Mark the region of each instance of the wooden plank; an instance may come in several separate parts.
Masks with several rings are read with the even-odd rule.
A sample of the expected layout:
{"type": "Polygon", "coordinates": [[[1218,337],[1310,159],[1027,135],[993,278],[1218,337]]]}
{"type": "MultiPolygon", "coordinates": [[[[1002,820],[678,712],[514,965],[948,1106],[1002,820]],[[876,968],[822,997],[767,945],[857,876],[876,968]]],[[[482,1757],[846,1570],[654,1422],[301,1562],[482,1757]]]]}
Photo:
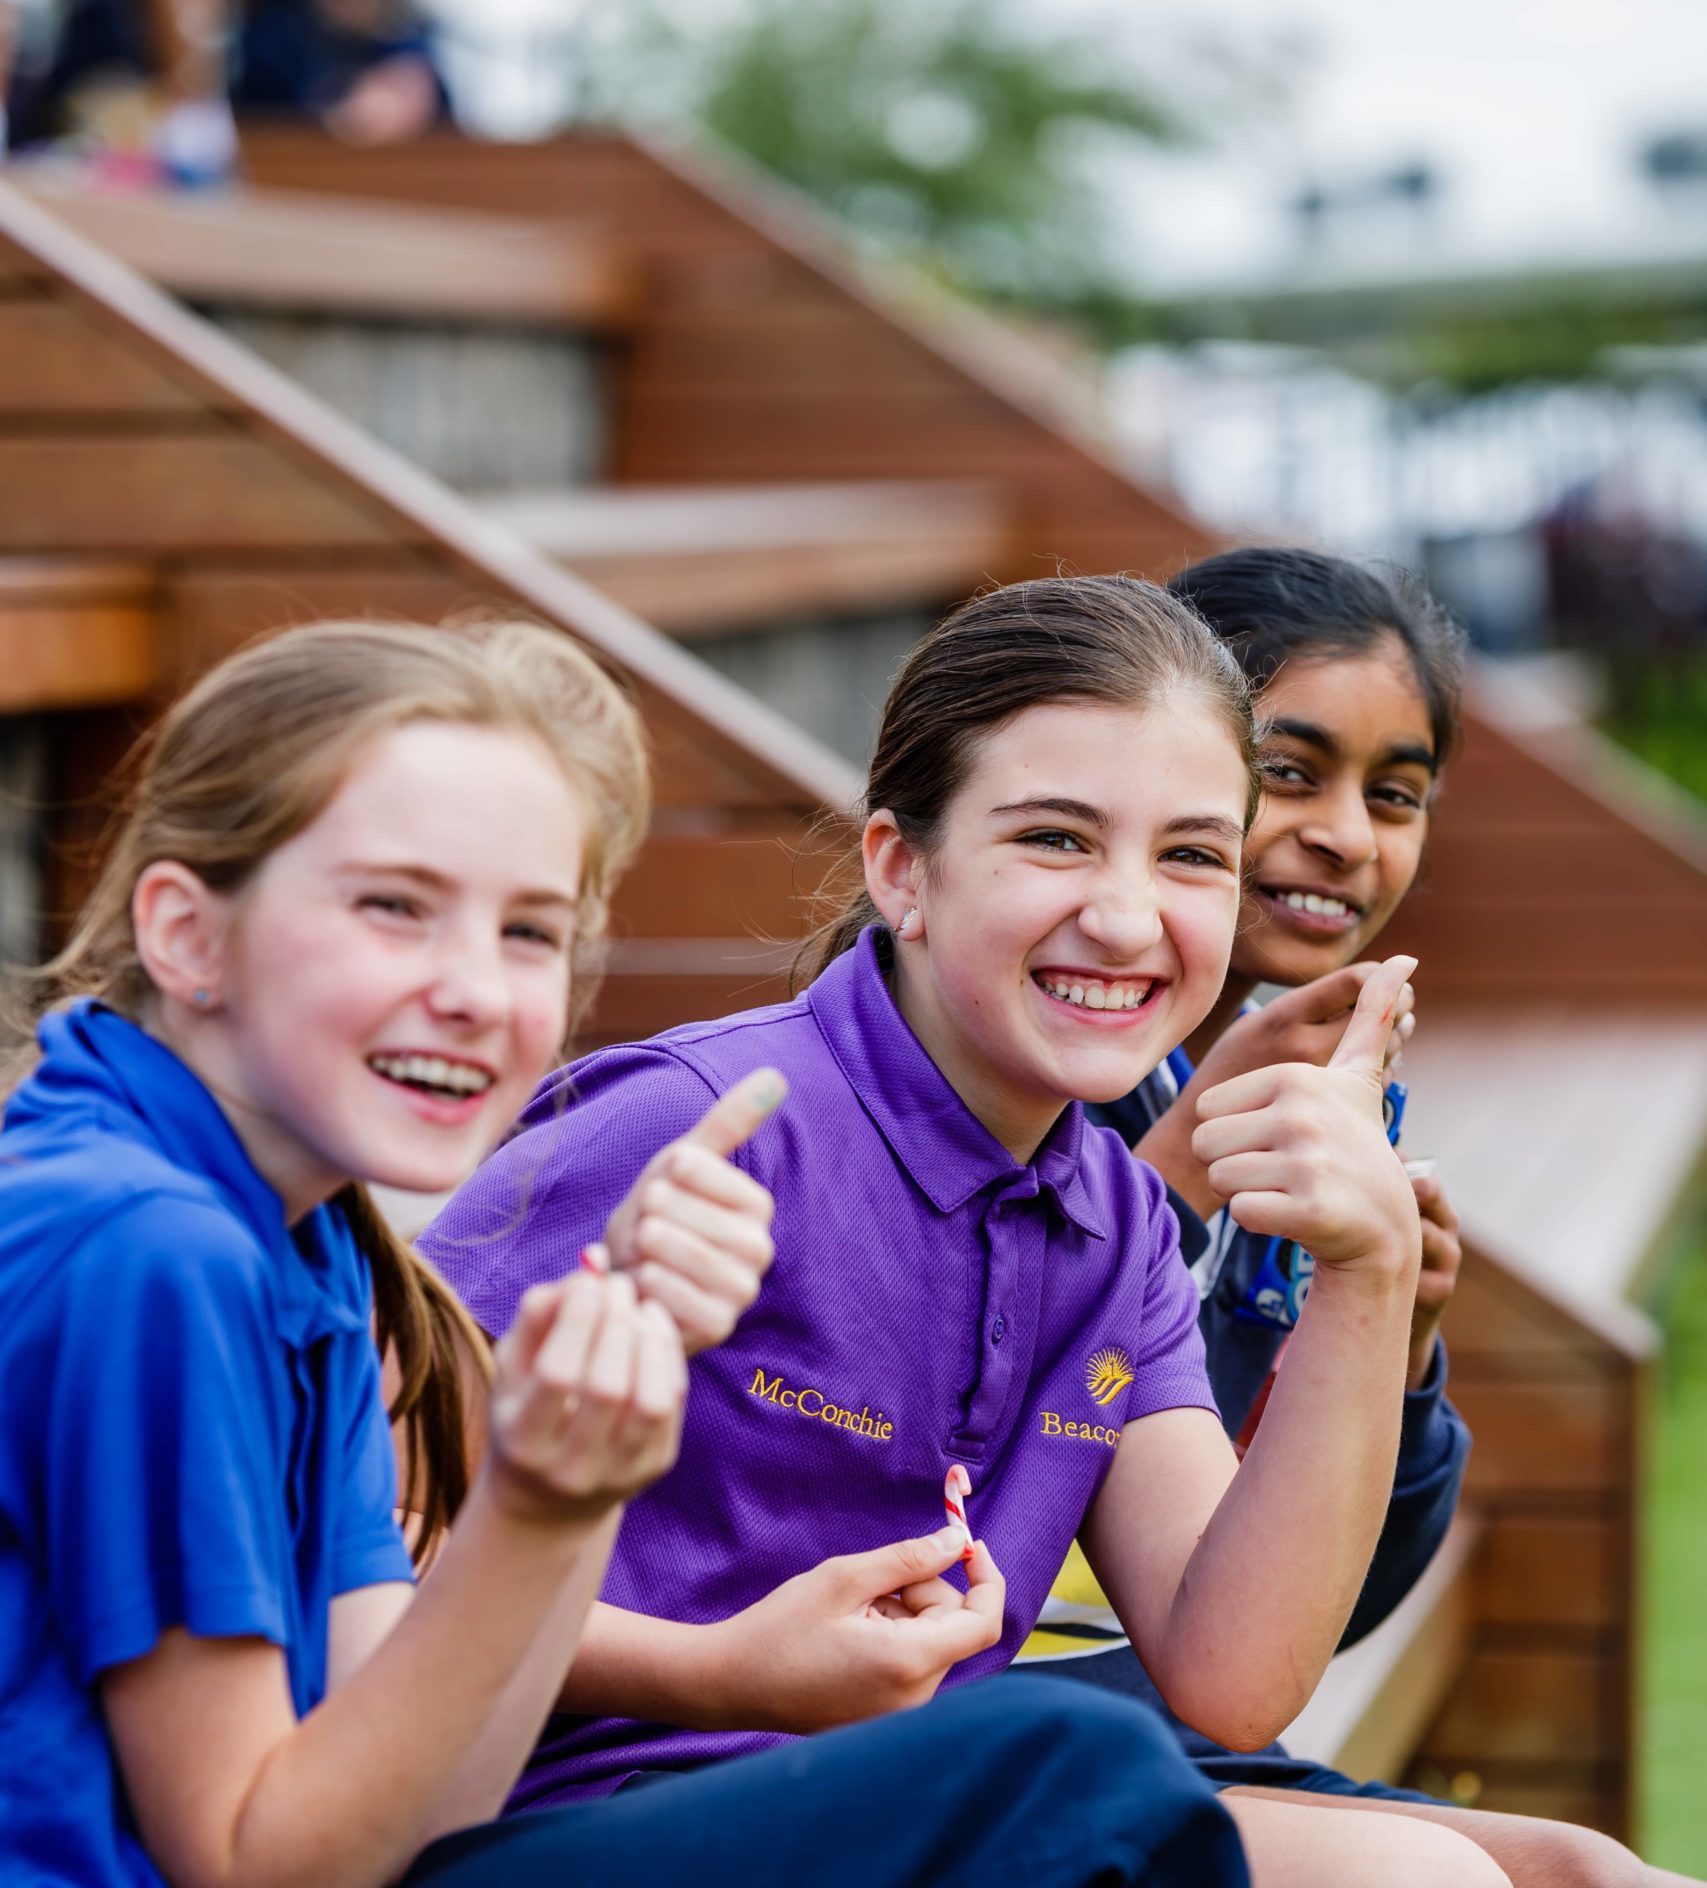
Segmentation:
{"type": "Polygon", "coordinates": [[[1512,1005],[1488,1014],[1452,1013],[1431,1022],[1425,993],[1422,1022],[1406,1062],[1414,1101],[1406,1122],[1406,1146],[1434,1156],[1473,1238],[1545,1282],[1557,1302],[1598,1307],[1596,1326],[1640,1320],[1626,1303],[1634,1279],[1692,1178],[1707,1131],[1707,1016],[1595,1013],[1512,1005]],[[1616,1091],[1621,1105],[1609,1114],[1604,1099],[1616,1091]]]}
{"type": "Polygon", "coordinates": [[[784,487],[622,488],[584,493],[520,494],[483,507],[492,520],[511,528],[659,626],[685,638],[825,615],[909,607],[935,610],[970,593],[1007,554],[1007,517],[996,493],[978,484],[883,481],[870,484],[784,487]]]}
{"type": "Polygon", "coordinates": [[[1629,1525],[1628,1513],[1595,1517],[1567,1518],[1507,1514],[1489,1533],[1483,1549],[1478,1611],[1486,1625],[1524,1627],[1546,1624],[1620,1632],[1628,1627],[1628,1599],[1622,1561],[1629,1525]]]}
{"type": "Polygon", "coordinates": [[[1592,886],[1594,896],[1610,904],[1628,899],[1663,900],[1680,892],[1677,858],[1631,834],[1629,826],[1605,813],[1598,819],[1537,816],[1527,821],[1488,817],[1488,809],[1453,804],[1439,823],[1438,836],[1432,834],[1428,875],[1433,896],[1453,902],[1485,897],[1501,904],[1535,900],[1551,904],[1567,886],[1592,886]]]}
{"type": "Polygon", "coordinates": [[[745,822],[731,831],[698,835],[654,833],[617,895],[614,922],[618,936],[645,939],[750,939],[755,943],[798,938],[806,928],[808,902],[828,863],[824,853],[809,849],[810,834],[801,820],[775,816],[745,822]]]}
{"type": "Polygon", "coordinates": [[[395,540],[400,534],[286,457],[241,434],[226,431],[177,436],[0,437],[0,552],[105,552],[116,553],[362,547],[395,540]]]}
{"type": "Polygon", "coordinates": [[[1560,1312],[1542,1307],[1513,1289],[1508,1274],[1478,1255],[1468,1254],[1442,1324],[1455,1378],[1461,1370],[1474,1377],[1486,1374],[1514,1354],[1531,1359],[1544,1356],[1565,1356],[1587,1359],[1604,1358],[1604,1345],[1599,1338],[1560,1312]]]}
{"type": "Polygon", "coordinates": [[[0,302],[0,421],[18,416],[179,414],[197,411],[201,403],[151,362],[143,360],[62,301],[45,299],[0,302]]]}
{"type": "MultiPolygon", "coordinates": [[[[199,561],[178,572],[168,591],[162,660],[168,673],[186,680],[223,654],[258,635],[297,623],[344,619],[436,622],[471,615],[540,617],[495,582],[483,587],[471,579],[479,574],[420,553],[402,553],[326,568],[297,565],[232,569],[199,561]]],[[[644,689],[640,690],[654,762],[654,803],[661,817],[681,811],[717,820],[721,809],[772,805],[776,797],[757,770],[743,771],[712,752],[675,705],[644,689]]]]}
{"type": "Polygon", "coordinates": [[[1500,1761],[1539,1763],[1558,1760],[1582,1763],[1613,1762],[1621,1755],[1622,1727],[1608,1695],[1614,1678],[1613,1662],[1596,1652],[1573,1649],[1482,1652],[1474,1655],[1426,1740],[1428,1758],[1449,1771],[1500,1761]]]}
{"type": "Polygon", "coordinates": [[[1619,1840],[1630,1841],[1630,1830],[1625,1826],[1616,1774],[1611,1766],[1556,1762],[1543,1765],[1483,1764],[1461,1766],[1450,1773],[1426,1756],[1413,1765],[1402,1780],[1406,1786],[1487,1812],[1544,1818],[1599,1829],[1619,1840]]]}
{"type": "Polygon", "coordinates": [[[43,279],[43,272],[37,262],[26,252],[8,243],[0,236],[0,291],[10,292],[14,290],[31,288],[43,279]]]}
{"type": "Polygon", "coordinates": [[[1514,1489],[1592,1495],[1613,1493],[1628,1488],[1630,1410],[1625,1387],[1613,1381],[1473,1383],[1455,1377],[1452,1397],[1476,1439],[1466,1478],[1466,1492],[1483,1498],[1514,1489]]]}
{"type": "Polygon", "coordinates": [[[364,312],[421,321],[443,319],[546,323],[602,331],[625,325],[637,303],[638,279],[602,240],[561,219],[527,222],[442,211],[341,203],[251,188],[204,194],[93,191],[64,183],[43,183],[28,193],[60,220],[132,268],[185,299],[224,304],[364,312]]]}
{"type": "Polygon", "coordinates": [[[423,552],[381,552],[356,564],[325,568],[280,565],[231,570],[199,560],[177,570],[167,584],[163,660],[170,674],[182,685],[245,642],[279,629],[304,623],[350,619],[437,622],[459,614],[501,609],[503,600],[495,589],[484,592],[469,587],[423,552]]]}
{"type": "Polygon", "coordinates": [[[1038,436],[992,401],[979,401],[951,385],[932,391],[846,388],[812,399],[755,394],[726,401],[631,395],[619,398],[615,474],[624,480],[679,480],[880,479],[900,476],[998,478],[1038,487],[1073,478],[1080,468],[1066,443],[1038,436]]]}
{"type": "Polygon", "coordinates": [[[122,602],[30,605],[0,599],[0,715],[44,710],[93,707],[147,698],[158,684],[153,612],[146,607],[122,602]]]}
{"type": "Polygon", "coordinates": [[[673,974],[634,976],[622,974],[620,965],[606,978],[593,1011],[576,1042],[580,1052],[610,1042],[641,1040],[679,1024],[709,1019],[789,999],[788,977],[773,955],[762,955],[753,947],[755,960],[751,968],[696,972],[687,968],[673,974]]]}
{"type": "Polygon", "coordinates": [[[970,548],[949,538],[929,543],[908,539],[851,544],[776,547],[768,550],[634,558],[585,557],[567,562],[577,573],[661,629],[689,642],[781,623],[795,624],[807,619],[915,608],[934,614],[973,592],[1006,557],[1000,537],[970,548]]]}

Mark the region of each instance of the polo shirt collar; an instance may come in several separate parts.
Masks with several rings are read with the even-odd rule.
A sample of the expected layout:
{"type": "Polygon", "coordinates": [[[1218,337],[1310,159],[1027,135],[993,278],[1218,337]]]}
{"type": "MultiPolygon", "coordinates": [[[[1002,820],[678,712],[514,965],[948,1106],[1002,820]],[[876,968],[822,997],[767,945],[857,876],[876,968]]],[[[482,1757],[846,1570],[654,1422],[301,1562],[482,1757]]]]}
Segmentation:
{"type": "Polygon", "coordinates": [[[1080,1169],[1086,1121],[1077,1100],[1067,1106],[1029,1164],[1022,1167],[970,1111],[911,1030],[893,999],[879,952],[880,926],[864,930],[855,946],[831,962],[806,992],[806,1001],[841,1072],[915,1184],[940,1212],[955,1211],[983,1189],[999,1187],[1004,1195],[1018,1197],[1047,1189],[1064,1215],[1091,1237],[1107,1237],[1106,1220],[1091,1199],[1080,1169]]]}
{"type": "Polygon", "coordinates": [[[255,1167],[230,1120],[200,1078],[165,1045],[109,1007],[87,997],[42,1019],[39,1031],[44,1061],[7,1110],[33,1111],[40,1090],[56,1100],[94,1102],[110,1126],[141,1145],[151,1143],[174,1166],[209,1183],[276,1263],[280,1336],[300,1348],[334,1332],[367,1326],[365,1268],[342,1214],[333,1206],[319,1207],[293,1228],[287,1226],[282,1199],[255,1167]]]}

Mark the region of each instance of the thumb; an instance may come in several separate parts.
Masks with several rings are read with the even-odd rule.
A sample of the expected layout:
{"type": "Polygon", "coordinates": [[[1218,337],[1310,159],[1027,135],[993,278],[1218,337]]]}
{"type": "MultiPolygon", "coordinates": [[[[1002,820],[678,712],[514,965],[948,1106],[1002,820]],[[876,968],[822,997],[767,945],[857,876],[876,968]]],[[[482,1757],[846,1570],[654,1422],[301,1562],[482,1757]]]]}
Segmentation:
{"type": "Polygon", "coordinates": [[[1364,987],[1379,969],[1379,965],[1371,962],[1358,962],[1326,974],[1277,998],[1268,1007],[1271,1014],[1283,1004],[1303,1023],[1326,1023],[1346,1013],[1354,1006],[1364,987]]]}
{"type": "Polygon", "coordinates": [[[730,1156],[751,1137],[786,1096],[787,1084],[780,1072],[770,1067],[751,1072],[719,1098],[682,1140],[701,1145],[722,1157],[730,1156]]]}
{"type": "Polygon", "coordinates": [[[1350,1020],[1328,1067],[1368,1074],[1378,1087],[1382,1084],[1385,1051],[1397,1011],[1400,994],[1418,962],[1410,956],[1395,956],[1384,961],[1363,987],[1350,1020]]]}
{"type": "Polygon", "coordinates": [[[843,1579],[855,1598],[864,1603],[914,1583],[939,1576],[959,1560],[967,1540],[958,1526],[948,1526],[927,1537],[905,1540],[862,1553],[840,1557],[838,1564],[843,1579]]]}

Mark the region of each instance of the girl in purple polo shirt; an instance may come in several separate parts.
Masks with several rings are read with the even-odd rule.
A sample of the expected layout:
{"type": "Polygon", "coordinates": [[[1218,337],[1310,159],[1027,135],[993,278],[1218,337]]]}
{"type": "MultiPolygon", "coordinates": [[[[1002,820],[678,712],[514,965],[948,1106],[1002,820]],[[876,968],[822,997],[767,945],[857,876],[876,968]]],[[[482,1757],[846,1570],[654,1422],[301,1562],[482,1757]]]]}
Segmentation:
{"type": "MultiPolygon", "coordinates": [[[[673,1198],[648,1201],[649,1241],[672,1228],[719,1271],[643,1305],[630,1278],[585,1272],[528,1296],[492,1364],[484,1461],[465,1488],[454,1336],[479,1337],[381,1225],[357,1182],[444,1188],[487,1147],[560,1046],[570,1019],[571,956],[598,941],[610,885],[639,840],[647,793],[635,715],[613,684],[563,637],[525,625],[464,632],[333,626],[297,632],[232,659],[170,713],[140,775],[135,805],[69,948],[45,973],[39,1059],[8,1101],[0,1160],[0,1879],[77,1888],[196,1888],[629,1881],[638,1869],[697,1884],[936,1883],[1244,1882],[1231,1825],[1144,1714],[1047,1685],[1014,1703],[967,1701],[691,1781],[658,1805],[634,1799],[491,1827],[571,1659],[622,1505],[673,1459],[686,1376],[677,1316],[706,1335],[728,1328],[769,1255],[769,1199],[720,1161],[781,1094],[773,1073],[733,1087],[667,1153],[673,1198]],[[398,1414],[437,1497],[460,1510],[417,1594],[395,1512],[398,1489],[373,1329],[375,1305],[399,1367],[398,1414]],[[1065,1860],[1035,1804],[1063,1790],[1097,1822],[1090,1849],[1065,1860]],[[1161,1802],[1106,1814],[1112,1779],[1134,1762],[1161,1802]]],[[[911,1630],[952,1657],[987,1642],[995,1577],[968,1606],[911,1630]]]]}
{"type": "MultiPolygon", "coordinates": [[[[1076,1536],[1172,1707],[1236,1749],[1265,1745],[1303,1706],[1338,1641],[1369,1561],[1392,1481],[1420,1246],[1416,1205],[1382,1128],[1382,1064],[1411,960],[1395,960],[1370,979],[1330,1066],[1247,1073],[1203,1096],[1194,1151],[1246,1227],[1298,1240],[1318,1257],[1318,1282],[1257,1441],[1238,1465],[1208,1393],[1193,1290],[1161,1183],[1079,1105],[1116,1099],[1204,1019],[1223,985],[1238,907],[1241,846],[1256,800],[1249,701],[1237,665],[1190,610],[1154,587],[1120,577],[1034,581],[976,599],[915,647],[891,690],[872,768],[856,895],[821,940],[816,980],[797,1000],[592,1055],[540,1091],[516,1135],[442,1214],[424,1245],[487,1329],[506,1330],[527,1287],[561,1274],[662,1141],[757,1065],[787,1076],[790,1102],[735,1158],[775,1196],[777,1261],[731,1341],[696,1360],[679,1467],[631,1506],[563,1705],[513,1803],[524,1808],[684,1770],[931,1695],[945,1669],[908,1658],[907,1618],[964,1604],[953,1541],[900,1585],[885,1548],[938,1509],[948,1468],[970,1470],[973,1598],[999,1562],[1008,1584],[1000,1639],[946,1673],[950,1685],[1001,1668],[1024,1638],[1076,1536]]],[[[1447,1830],[1246,1798],[1233,1811],[1264,1880],[1294,1880],[1297,1818],[1330,1817],[1342,1864],[1311,1882],[1497,1884],[1505,1878],[1475,1845],[1447,1830]]],[[[670,1263],[712,1277],[712,1264],[683,1241],[670,1263]]],[[[656,1258],[638,1269],[643,1294],[661,1277],[656,1258]]]]}

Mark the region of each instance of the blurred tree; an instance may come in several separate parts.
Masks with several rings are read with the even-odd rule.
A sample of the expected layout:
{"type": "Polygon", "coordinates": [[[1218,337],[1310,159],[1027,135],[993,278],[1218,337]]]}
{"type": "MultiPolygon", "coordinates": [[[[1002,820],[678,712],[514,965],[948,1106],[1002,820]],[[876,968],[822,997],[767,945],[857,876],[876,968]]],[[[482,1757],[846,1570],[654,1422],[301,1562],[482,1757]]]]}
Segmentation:
{"type": "Polygon", "coordinates": [[[1120,148],[1178,146],[1201,138],[1201,119],[1135,70],[1121,43],[1131,23],[1077,21],[1071,35],[983,0],[737,0],[722,9],[678,8],[654,1],[609,10],[587,38],[578,112],[695,122],[837,212],[851,225],[910,255],[954,287],[984,299],[1078,314],[1111,340],[1150,331],[1112,237],[1103,178],[1120,148]]]}

